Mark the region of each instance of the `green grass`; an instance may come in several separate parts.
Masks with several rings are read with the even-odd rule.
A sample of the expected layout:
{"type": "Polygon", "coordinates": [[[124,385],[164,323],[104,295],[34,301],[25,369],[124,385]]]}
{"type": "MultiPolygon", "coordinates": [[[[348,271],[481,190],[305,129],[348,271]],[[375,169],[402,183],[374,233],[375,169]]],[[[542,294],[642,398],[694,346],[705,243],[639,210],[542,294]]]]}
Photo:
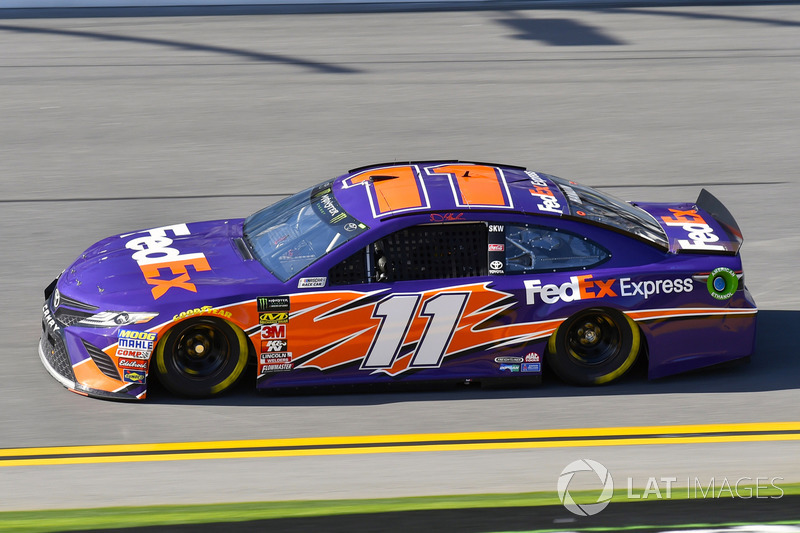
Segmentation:
{"type": "MultiPolygon", "coordinates": [[[[38,532],[120,528],[159,525],[194,524],[217,522],[231,522],[280,518],[323,516],[398,511],[495,507],[509,507],[561,505],[557,495],[551,492],[534,493],[493,494],[391,498],[359,500],[334,500],[266,502],[200,505],[174,505],[139,507],[117,507],[86,509],[0,512],[0,531],[19,532],[38,532]]],[[[638,501],[653,501],[654,495],[648,499],[628,500],[626,489],[614,491],[613,503],[629,502],[632,506],[638,501]]],[[[800,483],[781,485],[785,495],[800,495],[800,483]]],[[[594,491],[584,493],[572,492],[574,498],[588,501],[599,493],[594,491]]],[[[670,499],[686,499],[686,489],[675,488],[670,499]]],[[[780,495],[777,491],[771,493],[760,491],[761,496],[780,495]]]]}

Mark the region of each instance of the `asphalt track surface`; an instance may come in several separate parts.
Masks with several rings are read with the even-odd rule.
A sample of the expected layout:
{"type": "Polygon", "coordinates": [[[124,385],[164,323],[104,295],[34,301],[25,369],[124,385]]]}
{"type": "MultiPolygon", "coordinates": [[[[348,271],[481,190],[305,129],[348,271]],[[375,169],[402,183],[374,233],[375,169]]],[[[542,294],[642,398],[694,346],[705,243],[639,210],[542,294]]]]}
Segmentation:
{"type": "MultiPolygon", "coordinates": [[[[0,342],[0,448],[177,443],[217,441],[697,425],[800,421],[799,291],[796,286],[800,112],[800,5],[550,10],[478,10],[280,15],[0,18],[0,342]],[[514,390],[451,390],[259,396],[245,384],[223,398],[198,403],[176,399],[157,389],[144,404],[98,401],[68,393],[44,371],[36,354],[43,288],[88,245],[109,234],[185,221],[243,216],[289,193],[369,162],[437,158],[507,162],[576,179],[627,199],[686,201],[706,186],[731,209],[743,230],[746,280],[760,307],[758,349],[749,365],[648,382],[640,369],[619,383],[597,389],[571,388],[547,376],[541,388],[514,390]]],[[[499,448],[125,462],[0,466],[0,510],[270,500],[389,497],[417,495],[552,491],[564,466],[587,457],[606,465],[618,486],[644,487],[650,476],[687,480],[781,478],[777,483],[800,482],[800,444],[794,431],[785,438],[536,448],[499,448]]],[[[596,479],[576,479],[573,488],[595,488],[596,479]]]]}

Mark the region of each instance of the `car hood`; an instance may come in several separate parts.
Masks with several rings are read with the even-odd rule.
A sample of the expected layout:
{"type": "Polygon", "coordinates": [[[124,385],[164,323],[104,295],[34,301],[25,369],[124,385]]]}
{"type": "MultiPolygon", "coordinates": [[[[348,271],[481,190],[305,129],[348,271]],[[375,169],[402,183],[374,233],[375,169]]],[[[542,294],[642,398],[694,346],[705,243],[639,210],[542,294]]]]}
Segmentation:
{"type": "Polygon", "coordinates": [[[113,308],[131,310],[152,309],[155,302],[159,305],[196,302],[200,299],[210,302],[221,296],[229,297],[246,291],[247,284],[277,282],[257,261],[245,260],[237,245],[237,239],[241,239],[243,218],[166,226],[108,237],[92,245],[71,265],[64,271],[58,283],[61,294],[82,303],[107,309],[113,308]]]}

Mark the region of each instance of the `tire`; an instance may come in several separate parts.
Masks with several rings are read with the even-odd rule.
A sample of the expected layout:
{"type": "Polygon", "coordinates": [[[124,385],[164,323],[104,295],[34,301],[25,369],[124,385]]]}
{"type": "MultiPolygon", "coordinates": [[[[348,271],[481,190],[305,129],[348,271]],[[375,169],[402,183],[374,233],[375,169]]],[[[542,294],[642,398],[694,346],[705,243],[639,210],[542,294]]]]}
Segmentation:
{"type": "Polygon", "coordinates": [[[158,379],[166,388],[177,395],[195,398],[211,397],[221,393],[233,386],[241,376],[246,366],[248,358],[248,343],[243,331],[225,321],[211,317],[198,317],[181,322],[174,326],[157,345],[155,356],[158,379]]]}
{"type": "Polygon", "coordinates": [[[550,367],[562,380],[575,385],[598,385],[608,383],[622,376],[632,367],[640,351],[641,337],[638,326],[626,315],[618,310],[605,308],[591,308],[575,314],[563,322],[549,339],[547,360],[550,367]]]}

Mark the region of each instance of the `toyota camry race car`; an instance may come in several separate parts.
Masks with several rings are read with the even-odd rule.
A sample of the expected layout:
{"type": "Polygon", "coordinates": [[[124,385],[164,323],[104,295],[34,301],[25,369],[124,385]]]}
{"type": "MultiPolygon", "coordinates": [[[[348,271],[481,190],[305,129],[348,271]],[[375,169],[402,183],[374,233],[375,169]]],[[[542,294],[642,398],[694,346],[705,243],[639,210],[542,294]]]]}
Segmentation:
{"type": "Polygon", "coordinates": [[[441,161],[375,165],[357,169],[278,202],[246,218],[170,225],[116,235],[92,245],[46,289],[39,357],[51,375],[72,391],[100,398],[145,399],[148,381],[156,378],[174,394],[205,398],[225,391],[241,377],[249,361],[257,365],[257,389],[349,384],[434,381],[478,382],[539,381],[545,362],[562,380],[579,385],[608,383],[624,374],[639,356],[647,357],[649,377],[656,378],[749,356],[754,350],[757,308],[744,283],[740,255],[741,231],[727,209],[704,189],[695,203],[627,203],[575,182],[509,165],[441,161]]]}

